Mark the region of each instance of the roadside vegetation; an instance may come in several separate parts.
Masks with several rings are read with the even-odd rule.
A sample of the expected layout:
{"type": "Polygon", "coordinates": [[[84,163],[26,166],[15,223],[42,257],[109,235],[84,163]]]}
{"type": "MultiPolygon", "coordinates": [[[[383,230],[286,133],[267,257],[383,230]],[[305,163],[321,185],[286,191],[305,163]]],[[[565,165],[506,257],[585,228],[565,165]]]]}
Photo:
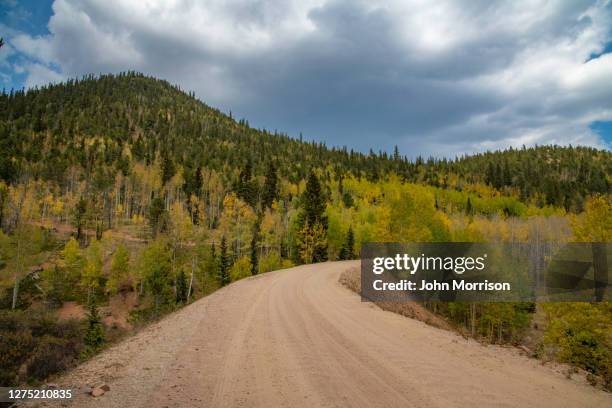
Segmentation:
{"type": "MultiPolygon", "coordinates": [[[[0,377],[2,384],[35,383],[94,354],[124,334],[236,280],[298,264],[357,258],[362,242],[499,241],[522,242],[611,240],[612,212],[610,197],[612,153],[588,148],[541,147],[488,153],[454,160],[408,159],[397,153],[364,154],[255,129],[205,105],[169,84],[131,72],[115,76],[89,77],[35,90],[0,94],[0,340],[0,377]],[[64,313],[68,305],[82,311],[76,316],[64,313]]],[[[548,305],[541,311],[535,304],[449,304],[423,305],[474,336],[495,343],[518,343],[538,312],[546,318],[546,331],[537,352],[568,362],[591,372],[596,380],[610,385],[612,315],[608,303],[548,305]]]]}

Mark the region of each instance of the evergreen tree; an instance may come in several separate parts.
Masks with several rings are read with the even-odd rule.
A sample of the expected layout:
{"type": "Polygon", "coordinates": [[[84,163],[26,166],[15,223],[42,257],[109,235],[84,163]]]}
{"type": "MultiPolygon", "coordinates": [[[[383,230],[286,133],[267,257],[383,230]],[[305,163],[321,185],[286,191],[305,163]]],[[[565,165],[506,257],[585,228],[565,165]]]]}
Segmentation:
{"type": "Polygon", "coordinates": [[[234,188],[237,196],[247,203],[252,207],[255,207],[257,202],[257,187],[256,182],[253,178],[252,169],[252,163],[250,159],[249,159],[241,171],[237,182],[234,188]]]}
{"type": "Polygon", "coordinates": [[[350,225],[347,234],[346,239],[339,253],[339,260],[349,260],[355,258],[354,249],[354,243],[355,245],[354,234],[351,226],[350,225]]]}
{"type": "Polygon", "coordinates": [[[270,161],[267,169],[265,183],[264,182],[262,201],[263,208],[271,208],[274,200],[278,199],[278,177],[277,173],[276,168],[272,162],[270,161]]]}
{"type": "Polygon", "coordinates": [[[301,212],[298,219],[298,228],[296,242],[298,247],[295,252],[299,255],[299,259],[303,262],[310,263],[322,262],[327,260],[327,251],[328,247],[327,238],[327,229],[328,227],[327,218],[324,214],[326,205],[321,186],[317,176],[311,172],[307,181],[305,190],[301,198],[301,212]]]}
{"type": "Polygon", "coordinates": [[[342,195],[342,197],[343,203],[346,208],[350,208],[354,205],[354,201],[349,191],[344,191],[342,195]]]}
{"type": "Polygon", "coordinates": [[[80,241],[82,237],[82,230],[85,222],[85,218],[87,210],[87,203],[82,196],[77,203],[74,209],[73,213],[75,226],[77,229],[76,241],[80,241]]]}
{"type": "Polygon", "coordinates": [[[310,226],[321,222],[326,227],[327,221],[324,216],[325,208],[326,205],[319,180],[315,174],[311,172],[307,180],[306,187],[302,197],[302,207],[305,213],[306,218],[305,219],[310,226]]]}
{"type": "Polygon", "coordinates": [[[157,234],[165,229],[166,218],[167,214],[164,201],[161,197],[155,197],[151,202],[148,215],[149,215],[149,223],[151,227],[153,239],[157,236],[157,234]]]}
{"type": "Polygon", "coordinates": [[[259,272],[258,250],[257,245],[257,240],[255,234],[254,234],[250,244],[250,254],[251,274],[256,276],[259,272]]]}
{"type": "Polygon", "coordinates": [[[177,277],[176,296],[176,303],[185,303],[188,299],[188,284],[186,275],[183,269],[181,269],[177,277]]]}
{"type": "Polygon", "coordinates": [[[227,252],[227,246],[225,236],[223,236],[220,244],[219,265],[218,281],[221,286],[224,286],[230,283],[230,278],[229,269],[230,267],[229,256],[227,252]]]}
{"type": "Polygon", "coordinates": [[[153,297],[155,315],[158,316],[161,306],[171,301],[171,272],[169,252],[165,242],[157,240],[153,242],[147,247],[143,253],[141,262],[143,270],[144,282],[147,289],[153,297]]]}
{"type": "Polygon", "coordinates": [[[163,154],[162,159],[161,165],[162,173],[162,183],[165,184],[173,177],[176,172],[176,168],[175,167],[174,162],[171,157],[170,158],[167,154],[163,154]]]}
{"type": "Polygon", "coordinates": [[[93,355],[102,348],[105,340],[104,327],[100,318],[96,304],[95,296],[91,296],[89,302],[89,309],[87,317],[87,325],[84,337],[84,343],[85,347],[82,354],[86,357],[93,355]]]}

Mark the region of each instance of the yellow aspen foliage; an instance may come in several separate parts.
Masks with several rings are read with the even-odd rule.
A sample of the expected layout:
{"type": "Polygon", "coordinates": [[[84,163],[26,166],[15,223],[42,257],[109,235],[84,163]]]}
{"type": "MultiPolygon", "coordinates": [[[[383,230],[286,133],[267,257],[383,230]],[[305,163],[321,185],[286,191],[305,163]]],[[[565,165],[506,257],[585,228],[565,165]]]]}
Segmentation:
{"type": "Polygon", "coordinates": [[[584,213],[578,216],[573,217],[572,222],[572,226],[576,240],[586,242],[605,242],[612,241],[612,201],[611,197],[595,196],[587,200],[584,213]]]}
{"type": "Polygon", "coordinates": [[[99,287],[102,276],[102,260],[101,247],[99,241],[94,240],[86,250],[85,253],[85,263],[82,275],[81,276],[81,284],[84,289],[94,289],[99,287]]]}
{"type": "Polygon", "coordinates": [[[251,264],[248,256],[243,256],[236,261],[230,268],[230,277],[232,282],[246,277],[251,276],[251,264]]]}

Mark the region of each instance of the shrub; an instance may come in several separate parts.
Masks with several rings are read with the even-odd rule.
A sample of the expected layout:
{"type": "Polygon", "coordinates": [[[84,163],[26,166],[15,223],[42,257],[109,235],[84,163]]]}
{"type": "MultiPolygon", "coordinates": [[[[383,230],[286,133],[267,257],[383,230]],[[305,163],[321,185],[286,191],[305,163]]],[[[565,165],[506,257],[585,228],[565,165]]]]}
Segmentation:
{"type": "Polygon", "coordinates": [[[267,272],[279,269],[281,269],[282,265],[282,260],[279,253],[275,251],[272,251],[267,254],[261,257],[259,268],[261,273],[267,272]]]}
{"type": "Polygon", "coordinates": [[[74,338],[60,338],[46,335],[38,339],[38,344],[28,364],[28,377],[30,381],[35,380],[43,380],[52,374],[60,372],[70,367],[78,360],[77,357],[81,348],[80,341],[74,338]]]}
{"type": "Polygon", "coordinates": [[[231,266],[230,271],[231,282],[250,276],[251,276],[251,265],[249,257],[241,257],[231,266]]]}
{"type": "Polygon", "coordinates": [[[558,359],[584,369],[603,378],[608,387],[612,379],[612,347],[610,335],[612,331],[612,303],[608,302],[594,303],[551,303],[543,306],[547,314],[549,323],[544,336],[545,344],[551,349],[558,359]]]}
{"type": "Polygon", "coordinates": [[[25,365],[28,381],[35,382],[43,380],[50,375],[61,371],[69,367],[77,361],[82,345],[82,331],[80,323],[76,321],[61,322],[51,313],[34,310],[26,311],[0,311],[0,384],[7,386],[18,385],[20,380],[18,376],[20,368],[25,365]]]}

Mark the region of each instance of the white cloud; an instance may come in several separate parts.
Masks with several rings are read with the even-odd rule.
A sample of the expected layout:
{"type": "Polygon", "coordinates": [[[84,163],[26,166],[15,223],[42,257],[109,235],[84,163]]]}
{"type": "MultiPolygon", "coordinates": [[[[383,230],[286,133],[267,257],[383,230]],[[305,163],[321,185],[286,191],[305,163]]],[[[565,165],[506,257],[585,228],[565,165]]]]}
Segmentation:
{"type": "Polygon", "coordinates": [[[27,88],[46,85],[50,83],[55,83],[66,79],[63,75],[56,72],[44,65],[37,63],[28,63],[23,66],[18,66],[14,69],[17,71],[27,72],[28,74],[24,85],[27,88]]]}
{"type": "Polygon", "coordinates": [[[50,36],[35,37],[13,32],[9,42],[31,62],[22,66],[28,73],[27,86],[89,73],[112,72],[134,69],[179,83],[183,89],[194,90],[205,102],[246,116],[253,124],[305,134],[316,139],[326,138],[330,144],[344,144],[366,149],[376,140],[375,149],[398,145],[408,154],[458,154],[482,149],[540,143],[581,144],[606,147],[600,137],[588,128],[591,121],[612,120],[612,53],[593,59],[612,39],[612,4],[610,0],[590,1],[493,1],[361,0],[230,0],[195,1],[55,0],[49,26],[50,36]]]}

